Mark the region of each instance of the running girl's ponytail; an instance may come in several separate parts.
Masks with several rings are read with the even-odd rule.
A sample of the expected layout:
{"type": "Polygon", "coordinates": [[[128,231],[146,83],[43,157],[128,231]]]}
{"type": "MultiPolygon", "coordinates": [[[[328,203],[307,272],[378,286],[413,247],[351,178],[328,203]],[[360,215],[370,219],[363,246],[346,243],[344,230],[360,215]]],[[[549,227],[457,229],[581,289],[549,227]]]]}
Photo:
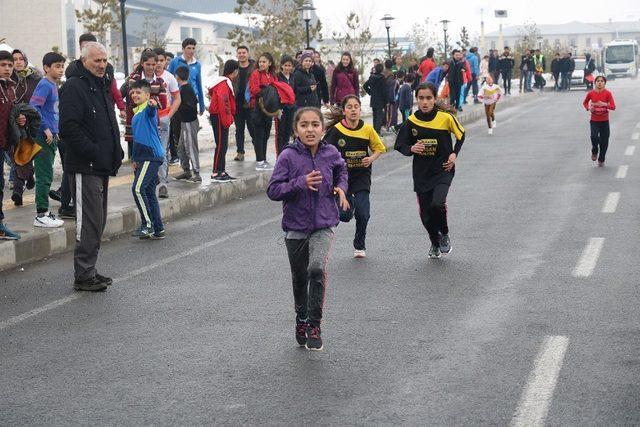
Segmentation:
{"type": "Polygon", "coordinates": [[[344,97],[339,107],[332,106],[327,114],[325,114],[325,117],[328,122],[326,129],[328,130],[345,119],[344,110],[346,105],[349,100],[353,99],[357,101],[360,106],[362,101],[355,95],[351,94],[344,97]]]}
{"type": "Polygon", "coordinates": [[[438,89],[432,83],[428,82],[424,82],[417,86],[414,94],[417,99],[419,91],[424,90],[429,90],[433,95],[436,100],[434,109],[435,108],[440,111],[447,112],[456,116],[457,112],[456,108],[437,98],[438,89]]]}

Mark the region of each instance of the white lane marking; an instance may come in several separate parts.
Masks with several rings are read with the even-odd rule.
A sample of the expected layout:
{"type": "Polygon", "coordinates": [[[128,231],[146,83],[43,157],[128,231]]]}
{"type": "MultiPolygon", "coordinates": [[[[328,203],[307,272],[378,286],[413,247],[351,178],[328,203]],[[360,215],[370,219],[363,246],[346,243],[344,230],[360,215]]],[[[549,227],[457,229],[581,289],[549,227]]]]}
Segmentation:
{"type": "MultiPolygon", "coordinates": [[[[122,282],[149,271],[175,261],[189,256],[208,248],[219,244],[234,238],[257,230],[281,219],[281,215],[277,215],[262,222],[219,238],[212,241],[206,242],[185,252],[166,258],[162,261],[154,263],[130,272],[120,277],[112,279],[114,284],[122,282]]],[[[83,294],[72,294],[72,295],[59,299],[30,311],[10,318],[0,322],[0,331],[35,316],[54,309],[73,301],[79,298],[83,294]]],[[[384,174],[377,176],[372,180],[375,182],[387,178],[387,177],[411,166],[413,163],[406,163],[405,165],[395,168],[384,174]]]]}
{"type": "Polygon", "coordinates": [[[580,258],[573,272],[573,277],[590,277],[595,268],[605,240],[604,238],[591,238],[584,249],[580,258]]]}
{"type": "Polygon", "coordinates": [[[602,210],[602,213],[615,213],[617,209],[617,206],[619,202],[621,194],[620,192],[612,192],[607,195],[607,199],[606,197],[602,210]]]}
{"type": "Polygon", "coordinates": [[[625,156],[633,156],[635,152],[636,148],[635,144],[630,146],[628,146],[625,151],[625,156]]]}
{"type": "Polygon", "coordinates": [[[74,294],[69,296],[52,302],[43,306],[37,308],[28,312],[12,317],[7,320],[0,322],[0,330],[2,330],[37,315],[56,308],[75,300],[79,298],[80,294],[74,294]]]}
{"type": "Polygon", "coordinates": [[[513,427],[536,426],[544,426],[550,404],[564,360],[569,341],[568,337],[562,336],[547,336],[540,349],[534,364],[534,368],[529,377],[525,388],[522,394],[515,414],[511,423],[513,427]]]}
{"type": "Polygon", "coordinates": [[[628,172],[629,166],[627,165],[620,165],[618,169],[615,178],[619,179],[623,179],[626,178],[628,172]]]}
{"type": "Polygon", "coordinates": [[[636,132],[635,131],[632,135],[631,139],[633,140],[637,140],[640,139],[640,133],[636,132]]]}

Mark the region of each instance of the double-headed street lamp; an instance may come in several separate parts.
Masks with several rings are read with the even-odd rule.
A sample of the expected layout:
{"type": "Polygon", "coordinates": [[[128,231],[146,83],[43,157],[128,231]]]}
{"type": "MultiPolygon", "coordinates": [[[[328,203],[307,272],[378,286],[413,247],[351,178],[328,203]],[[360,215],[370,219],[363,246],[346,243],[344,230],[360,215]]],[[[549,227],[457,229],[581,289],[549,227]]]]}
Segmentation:
{"type": "Polygon", "coordinates": [[[390,60],[392,55],[391,52],[390,29],[391,25],[391,21],[395,19],[389,14],[385,14],[383,18],[380,20],[384,21],[384,24],[387,32],[388,52],[388,56],[390,60]]]}
{"type": "Polygon", "coordinates": [[[444,35],[444,53],[445,61],[448,57],[448,44],[447,33],[449,20],[444,19],[439,22],[442,24],[444,35]]]}
{"type": "Polygon", "coordinates": [[[302,12],[302,16],[306,26],[306,48],[309,49],[310,47],[310,33],[309,24],[311,20],[311,12],[316,9],[313,6],[310,1],[305,1],[301,7],[297,9],[302,12]]]}
{"type": "Polygon", "coordinates": [[[126,0],[119,0],[120,2],[121,24],[121,28],[123,48],[123,53],[124,73],[126,77],[128,74],[128,55],[127,40],[126,25],[126,21],[125,4],[126,0]]]}

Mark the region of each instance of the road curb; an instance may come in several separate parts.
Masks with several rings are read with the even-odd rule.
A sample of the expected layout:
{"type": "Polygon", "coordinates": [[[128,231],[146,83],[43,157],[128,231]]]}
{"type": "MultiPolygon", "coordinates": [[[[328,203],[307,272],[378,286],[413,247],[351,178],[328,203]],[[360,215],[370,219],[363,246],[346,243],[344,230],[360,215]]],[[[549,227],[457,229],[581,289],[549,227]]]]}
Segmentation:
{"type": "MultiPolygon", "coordinates": [[[[164,221],[172,221],[236,200],[265,192],[271,175],[264,173],[254,173],[230,183],[216,184],[199,188],[169,199],[160,199],[161,213],[164,221]]],[[[25,264],[45,259],[51,256],[75,250],[75,221],[67,221],[62,228],[47,230],[37,230],[24,236],[20,241],[5,241],[0,243],[0,271],[18,267],[25,264]]],[[[103,238],[104,242],[130,233],[139,227],[140,223],[137,209],[132,200],[132,205],[108,215],[103,238]]],[[[459,113],[459,119],[463,126],[484,118],[484,112],[481,108],[477,110],[459,113]]],[[[501,109],[539,98],[531,95],[522,95],[513,98],[507,97],[500,104],[501,109]]],[[[392,137],[384,141],[388,148],[392,148],[393,144],[392,137]]]]}

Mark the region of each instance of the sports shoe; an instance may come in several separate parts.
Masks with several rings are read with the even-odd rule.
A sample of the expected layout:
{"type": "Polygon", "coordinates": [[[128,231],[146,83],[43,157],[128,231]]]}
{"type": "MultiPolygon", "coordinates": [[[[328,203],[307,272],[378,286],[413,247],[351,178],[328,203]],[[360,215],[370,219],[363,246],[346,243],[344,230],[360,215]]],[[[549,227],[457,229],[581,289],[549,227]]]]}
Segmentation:
{"type": "Polygon", "coordinates": [[[96,273],[95,278],[106,285],[106,286],[110,286],[113,284],[113,280],[110,278],[105,276],[99,275],[101,274],[96,273]]]}
{"type": "Polygon", "coordinates": [[[0,222],[0,240],[18,240],[22,237],[20,235],[10,230],[4,223],[0,222]]]}
{"type": "Polygon", "coordinates": [[[591,156],[591,160],[594,161],[598,160],[597,159],[597,154],[592,154],[591,156]]]}
{"type": "Polygon", "coordinates": [[[264,170],[263,167],[264,162],[260,161],[256,161],[255,168],[256,171],[260,171],[264,170]]]}
{"type": "Polygon", "coordinates": [[[139,239],[144,240],[146,240],[151,239],[154,232],[153,228],[149,227],[141,227],[140,231],[139,232],[139,239]]]}
{"type": "Polygon", "coordinates": [[[168,189],[166,185],[160,185],[158,191],[158,197],[162,199],[165,199],[169,197],[168,193],[168,189]]]}
{"type": "Polygon", "coordinates": [[[217,175],[213,176],[212,177],[212,181],[215,182],[222,183],[226,183],[234,181],[236,179],[226,174],[228,173],[224,172],[217,175]]]}
{"type": "Polygon", "coordinates": [[[53,228],[57,228],[63,226],[64,221],[56,218],[54,214],[49,212],[41,216],[36,216],[34,220],[34,227],[53,228]]]}
{"type": "Polygon", "coordinates": [[[192,179],[193,182],[196,183],[201,183],[202,181],[202,179],[199,173],[194,173],[192,179]]]}
{"type": "Polygon", "coordinates": [[[604,161],[598,161],[598,167],[604,167],[605,163],[604,161]]]}
{"type": "Polygon", "coordinates": [[[192,178],[192,175],[190,171],[185,171],[181,173],[175,176],[174,175],[174,179],[179,180],[188,180],[192,178]]]}
{"type": "Polygon", "coordinates": [[[366,258],[366,254],[365,250],[357,250],[357,248],[354,252],[354,258],[366,258]]]}
{"type": "Polygon", "coordinates": [[[62,208],[62,207],[58,209],[58,216],[61,218],[72,219],[76,219],[76,212],[75,208],[62,208]]]}
{"type": "Polygon", "coordinates": [[[302,347],[306,346],[307,340],[307,330],[309,326],[306,322],[297,322],[296,324],[295,335],[297,343],[302,347]]]}
{"type": "Polygon", "coordinates": [[[443,254],[447,254],[450,253],[452,248],[451,245],[449,236],[446,234],[441,236],[440,240],[439,249],[443,254]]]}
{"type": "Polygon", "coordinates": [[[428,257],[431,259],[436,259],[440,258],[441,254],[440,248],[432,244],[432,245],[428,254],[428,257]]]}
{"type": "Polygon", "coordinates": [[[140,226],[142,227],[140,227],[131,233],[131,237],[136,237],[138,238],[142,236],[142,230],[144,227],[140,226]]]}
{"type": "Polygon", "coordinates": [[[13,201],[15,206],[22,206],[23,204],[23,198],[21,194],[17,193],[14,192],[11,197],[12,201],[13,201]]]}
{"type": "Polygon", "coordinates": [[[151,239],[154,240],[161,240],[165,238],[166,236],[165,230],[164,229],[160,229],[162,230],[156,231],[151,235],[151,239]]]}
{"type": "Polygon", "coordinates": [[[106,290],[107,285],[97,277],[93,277],[85,280],[76,280],[74,283],[74,290],[78,291],[99,292],[106,290]]]}
{"type": "Polygon", "coordinates": [[[245,157],[244,153],[237,153],[235,157],[234,156],[234,161],[244,161],[244,157],[245,157]]]}
{"type": "Polygon", "coordinates": [[[268,161],[264,161],[262,167],[263,165],[263,170],[272,170],[274,169],[273,165],[271,165],[268,161]]]}
{"type": "Polygon", "coordinates": [[[319,326],[309,325],[307,329],[307,338],[305,347],[309,350],[319,351],[323,349],[323,345],[321,335],[321,330],[319,326]]]}
{"type": "Polygon", "coordinates": [[[58,202],[62,201],[61,200],[61,192],[57,190],[50,190],[49,193],[49,198],[58,202]]]}
{"type": "Polygon", "coordinates": [[[493,135],[493,130],[494,129],[490,128],[488,130],[488,135],[493,135]]]}
{"type": "Polygon", "coordinates": [[[169,164],[172,165],[179,163],[179,161],[180,161],[178,157],[175,157],[170,159],[169,164]]]}

